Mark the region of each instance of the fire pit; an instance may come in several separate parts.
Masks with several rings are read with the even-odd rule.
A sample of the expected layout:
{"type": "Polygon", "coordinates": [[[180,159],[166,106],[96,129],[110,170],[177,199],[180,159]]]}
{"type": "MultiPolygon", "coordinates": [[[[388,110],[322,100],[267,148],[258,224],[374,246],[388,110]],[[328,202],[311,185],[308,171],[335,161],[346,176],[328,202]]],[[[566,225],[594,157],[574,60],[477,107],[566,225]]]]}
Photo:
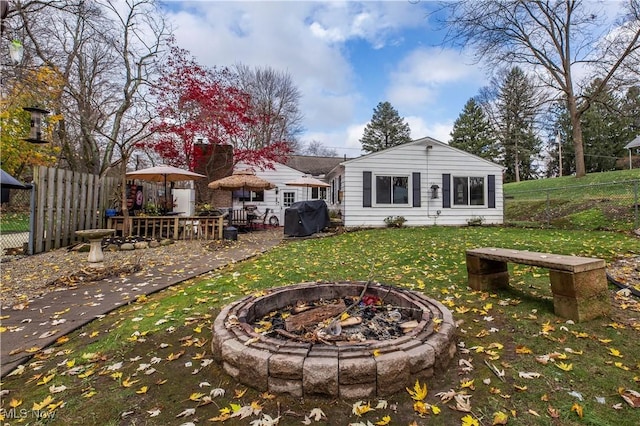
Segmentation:
{"type": "Polygon", "coordinates": [[[264,295],[248,296],[223,308],[213,324],[212,353],[226,372],[240,382],[261,391],[297,396],[319,395],[352,399],[391,395],[404,389],[418,378],[427,378],[446,367],[455,354],[455,326],[451,312],[440,303],[419,293],[377,283],[355,282],[341,282],[323,283],[310,282],[273,289],[264,295]],[[375,306],[373,313],[365,305],[373,299],[375,306]],[[366,329],[383,329],[377,336],[366,329]],[[368,315],[374,324],[362,321],[368,315]]]}

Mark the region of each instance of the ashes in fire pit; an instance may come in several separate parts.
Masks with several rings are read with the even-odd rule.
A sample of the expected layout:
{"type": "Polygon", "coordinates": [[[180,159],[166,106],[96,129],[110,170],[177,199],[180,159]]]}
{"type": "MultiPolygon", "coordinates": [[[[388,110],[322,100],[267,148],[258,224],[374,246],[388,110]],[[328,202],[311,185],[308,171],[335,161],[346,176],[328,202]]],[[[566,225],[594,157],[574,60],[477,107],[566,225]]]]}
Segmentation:
{"type": "Polygon", "coordinates": [[[418,326],[418,322],[409,315],[402,313],[415,309],[389,304],[378,296],[366,294],[366,290],[362,296],[346,296],[340,299],[328,300],[323,299],[311,302],[299,301],[294,305],[290,305],[278,310],[272,311],[252,324],[255,331],[267,336],[271,336],[287,340],[291,339],[306,342],[331,344],[337,342],[363,342],[375,340],[379,341],[393,339],[411,331],[418,326]]]}
{"type": "Polygon", "coordinates": [[[246,297],[225,307],[214,321],[211,351],[227,373],[242,383],[262,391],[290,394],[294,396],[321,395],[351,399],[390,395],[404,389],[418,378],[428,378],[440,369],[444,369],[455,354],[455,325],[450,311],[440,303],[420,293],[375,283],[353,282],[315,283],[311,282],[271,289],[267,294],[246,297]]]}

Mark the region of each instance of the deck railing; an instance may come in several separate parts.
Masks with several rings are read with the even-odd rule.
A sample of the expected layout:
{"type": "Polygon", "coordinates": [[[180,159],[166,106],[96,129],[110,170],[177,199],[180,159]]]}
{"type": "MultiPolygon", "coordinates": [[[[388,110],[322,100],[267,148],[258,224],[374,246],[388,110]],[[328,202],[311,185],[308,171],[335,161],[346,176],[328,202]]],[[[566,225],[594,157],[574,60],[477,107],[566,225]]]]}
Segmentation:
{"type": "MultiPolygon", "coordinates": [[[[222,239],[225,218],[222,216],[131,216],[127,219],[129,223],[128,230],[128,236],[134,235],[149,238],[171,238],[177,240],[210,239],[222,239]]],[[[114,216],[107,219],[107,227],[111,229],[116,229],[116,235],[122,235],[124,228],[125,218],[122,216],[114,216]]]]}

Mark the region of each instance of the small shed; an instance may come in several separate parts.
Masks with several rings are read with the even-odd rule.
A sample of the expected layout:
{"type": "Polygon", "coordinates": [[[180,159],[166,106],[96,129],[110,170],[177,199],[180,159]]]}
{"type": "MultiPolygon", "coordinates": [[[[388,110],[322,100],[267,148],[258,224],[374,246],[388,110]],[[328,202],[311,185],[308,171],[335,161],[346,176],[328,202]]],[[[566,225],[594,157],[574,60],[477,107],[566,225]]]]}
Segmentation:
{"type": "Polygon", "coordinates": [[[632,152],[633,148],[640,148],[640,136],[637,136],[637,137],[627,144],[624,148],[629,150],[629,169],[632,169],[632,152]]]}

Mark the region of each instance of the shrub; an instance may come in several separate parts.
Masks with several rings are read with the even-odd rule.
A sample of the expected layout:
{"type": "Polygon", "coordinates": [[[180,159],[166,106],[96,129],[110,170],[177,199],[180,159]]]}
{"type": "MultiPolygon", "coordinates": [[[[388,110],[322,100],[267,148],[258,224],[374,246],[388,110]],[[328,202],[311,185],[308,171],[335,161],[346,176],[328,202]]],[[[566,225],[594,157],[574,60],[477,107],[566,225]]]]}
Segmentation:
{"type": "Polygon", "coordinates": [[[395,227],[399,228],[403,227],[404,223],[406,222],[406,218],[403,216],[389,216],[384,219],[384,223],[389,227],[395,227]]]}

